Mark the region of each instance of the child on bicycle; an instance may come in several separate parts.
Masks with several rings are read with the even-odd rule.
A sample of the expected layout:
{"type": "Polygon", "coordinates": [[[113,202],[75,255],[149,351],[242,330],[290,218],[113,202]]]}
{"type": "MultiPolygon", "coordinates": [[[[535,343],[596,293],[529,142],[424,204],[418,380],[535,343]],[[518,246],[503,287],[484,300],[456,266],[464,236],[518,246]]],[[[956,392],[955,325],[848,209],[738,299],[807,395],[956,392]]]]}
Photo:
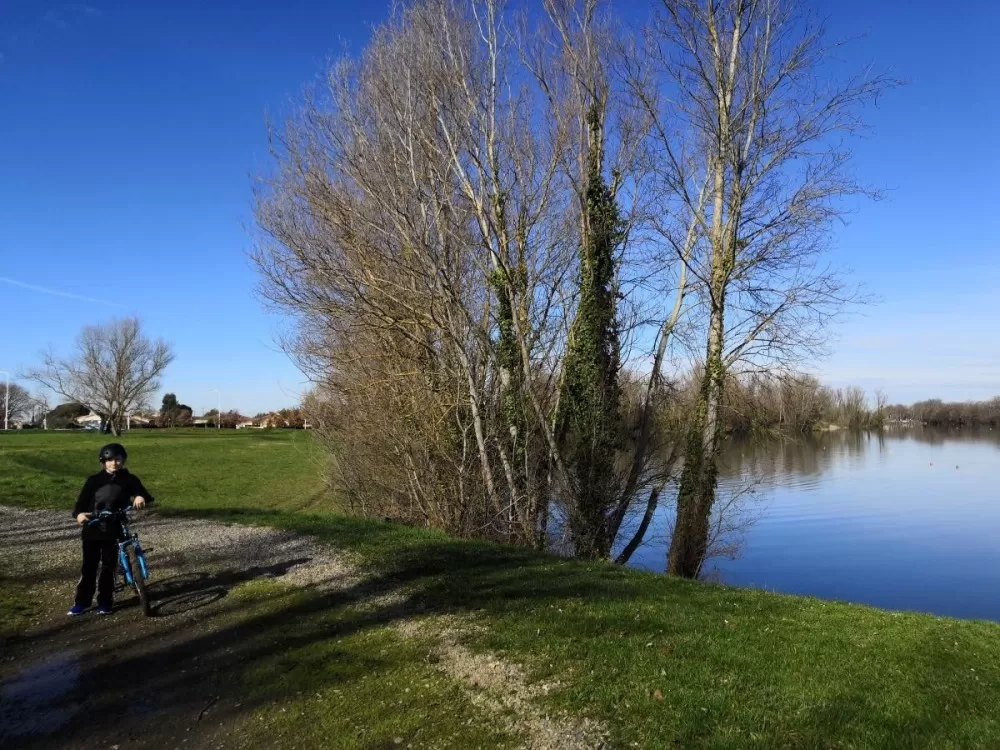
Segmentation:
{"type": "Polygon", "coordinates": [[[120,511],[128,507],[142,508],[155,501],[138,478],[124,467],[128,454],[122,444],[112,443],[102,447],[98,453],[103,469],[87,478],[73,509],[73,516],[82,529],[82,546],[83,556],[80,580],[77,584],[75,602],[67,614],[71,616],[81,615],[89,609],[97,588],[97,613],[103,615],[111,614],[113,607],[114,578],[118,560],[118,524],[107,520],[91,523],[102,510],[120,511]]]}

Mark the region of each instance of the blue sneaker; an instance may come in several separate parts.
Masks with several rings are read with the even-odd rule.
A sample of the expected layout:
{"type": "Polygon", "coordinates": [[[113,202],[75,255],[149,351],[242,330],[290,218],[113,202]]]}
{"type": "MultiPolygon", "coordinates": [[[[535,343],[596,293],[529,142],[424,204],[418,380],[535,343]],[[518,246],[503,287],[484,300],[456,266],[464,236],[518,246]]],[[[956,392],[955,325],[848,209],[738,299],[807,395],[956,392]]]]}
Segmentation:
{"type": "Polygon", "coordinates": [[[67,613],[68,616],[78,616],[83,614],[89,610],[89,606],[76,604],[70,608],[67,613]]]}
{"type": "Polygon", "coordinates": [[[113,610],[111,606],[98,606],[96,610],[98,615],[108,615],[112,614],[113,610]]]}

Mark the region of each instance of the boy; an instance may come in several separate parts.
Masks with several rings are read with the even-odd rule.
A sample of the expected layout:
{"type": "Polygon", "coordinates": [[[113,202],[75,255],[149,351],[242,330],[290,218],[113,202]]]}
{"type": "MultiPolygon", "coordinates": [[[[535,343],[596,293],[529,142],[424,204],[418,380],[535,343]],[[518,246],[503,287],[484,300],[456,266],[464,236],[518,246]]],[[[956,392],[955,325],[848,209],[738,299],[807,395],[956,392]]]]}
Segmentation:
{"type": "Polygon", "coordinates": [[[137,477],[124,468],[128,453],[122,445],[113,442],[101,448],[98,455],[104,469],[86,479],[73,510],[73,516],[82,529],[83,562],[74,605],[67,614],[71,616],[81,615],[90,608],[95,590],[95,582],[99,565],[101,570],[97,587],[98,615],[111,615],[113,603],[114,575],[118,562],[118,523],[105,521],[87,525],[89,521],[102,510],[121,510],[128,507],[142,508],[154,501],[137,477]]]}

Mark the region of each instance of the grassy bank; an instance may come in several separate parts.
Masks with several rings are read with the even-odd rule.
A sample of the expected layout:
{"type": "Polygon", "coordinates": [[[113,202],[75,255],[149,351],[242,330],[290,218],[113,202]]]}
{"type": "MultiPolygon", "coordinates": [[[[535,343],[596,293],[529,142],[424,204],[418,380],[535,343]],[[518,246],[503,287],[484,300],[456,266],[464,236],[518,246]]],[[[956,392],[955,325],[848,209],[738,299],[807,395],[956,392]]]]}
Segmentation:
{"type": "MultiPolygon", "coordinates": [[[[332,515],[314,473],[315,450],[304,433],[225,433],[221,436],[153,433],[127,437],[131,465],[162,501],[162,512],[272,525],[306,532],[368,560],[386,591],[402,591],[427,612],[465,615],[487,627],[469,635],[468,647],[494,652],[527,666],[534,679],[561,680],[563,687],[548,698],[552,705],[603,720],[611,730],[617,747],[809,747],[1000,747],[1000,625],[881,611],[872,608],[681,581],[607,565],[580,563],[495,545],[453,540],[436,533],[332,515]]],[[[0,437],[0,501],[32,506],[66,507],[101,440],[95,436],[28,435],[0,437]]],[[[369,670],[387,675],[412,654],[381,644],[382,657],[370,660],[369,670]]],[[[290,598],[281,602],[283,621],[294,622],[315,615],[316,600],[290,598]]],[[[342,654],[344,670],[365,658],[361,651],[342,654]]],[[[362,692],[361,682],[341,679],[337,689],[362,692]]],[[[312,657],[305,651],[296,658],[296,668],[309,671],[312,657]]],[[[295,708],[309,716],[315,705],[295,708]]]]}
{"type": "Polygon", "coordinates": [[[428,748],[517,748],[519,737],[490,721],[493,717],[478,710],[457,682],[440,672],[428,661],[426,644],[402,639],[384,625],[377,609],[349,603],[336,596],[320,596],[271,581],[257,581],[239,588],[234,598],[240,601],[231,622],[223,628],[224,638],[239,633],[241,665],[228,674],[244,704],[257,708],[238,723],[241,748],[341,748],[352,750],[401,747],[428,748]]]}
{"type": "Polygon", "coordinates": [[[15,580],[4,576],[0,576],[0,648],[5,640],[13,637],[27,628],[39,613],[39,609],[28,587],[15,580]]]}

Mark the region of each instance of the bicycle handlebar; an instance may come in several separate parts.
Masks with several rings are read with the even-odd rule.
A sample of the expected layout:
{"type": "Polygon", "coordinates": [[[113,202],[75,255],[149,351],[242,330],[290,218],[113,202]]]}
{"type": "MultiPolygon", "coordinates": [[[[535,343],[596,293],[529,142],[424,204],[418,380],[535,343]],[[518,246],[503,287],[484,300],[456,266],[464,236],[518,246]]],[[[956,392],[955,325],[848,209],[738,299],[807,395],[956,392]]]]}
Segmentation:
{"type": "Polygon", "coordinates": [[[134,507],[130,505],[120,510],[102,510],[97,514],[86,522],[85,525],[91,525],[115,516],[120,514],[127,515],[134,511],[134,507]]]}

